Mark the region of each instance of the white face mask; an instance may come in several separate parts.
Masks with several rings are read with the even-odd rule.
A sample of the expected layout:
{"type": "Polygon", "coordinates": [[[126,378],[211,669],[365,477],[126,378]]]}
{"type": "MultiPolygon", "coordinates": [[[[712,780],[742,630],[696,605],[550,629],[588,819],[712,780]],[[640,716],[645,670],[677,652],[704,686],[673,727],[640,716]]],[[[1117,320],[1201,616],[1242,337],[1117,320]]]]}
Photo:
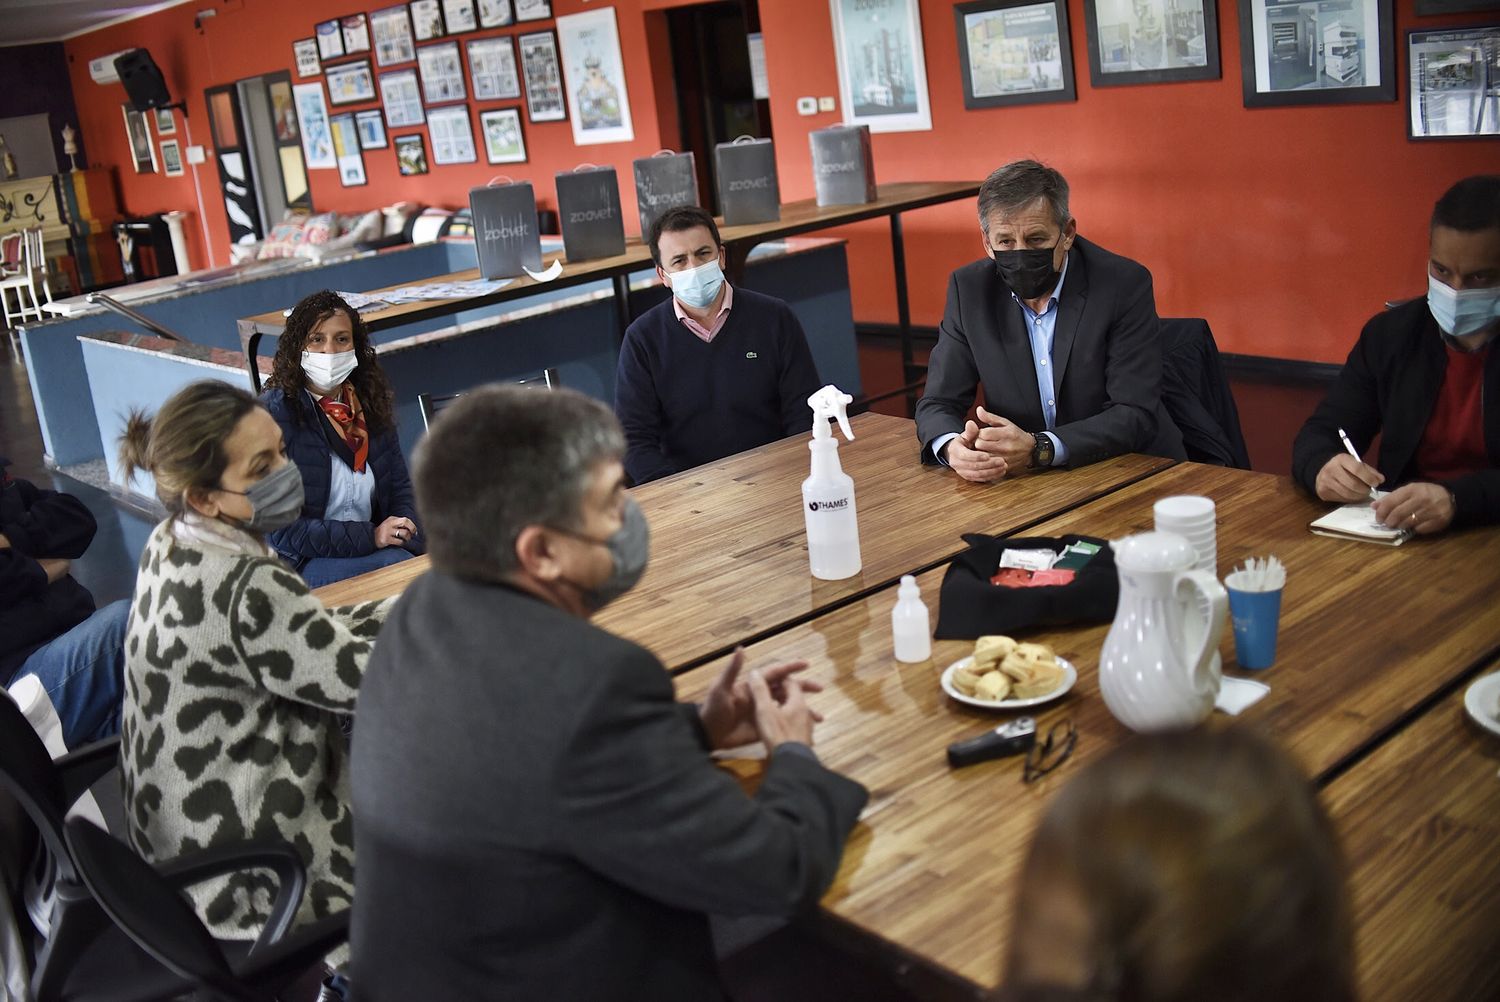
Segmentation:
{"type": "Polygon", "coordinates": [[[1457,291],[1451,288],[1429,274],[1429,287],[1427,299],[1430,311],[1442,330],[1455,337],[1462,337],[1480,331],[1500,318],[1500,287],[1457,291]]]}
{"type": "Polygon", "coordinates": [[[309,381],[318,389],[331,390],[341,386],[358,365],[355,351],[351,350],[328,354],[303,351],[301,361],[302,367],[309,381]]]}

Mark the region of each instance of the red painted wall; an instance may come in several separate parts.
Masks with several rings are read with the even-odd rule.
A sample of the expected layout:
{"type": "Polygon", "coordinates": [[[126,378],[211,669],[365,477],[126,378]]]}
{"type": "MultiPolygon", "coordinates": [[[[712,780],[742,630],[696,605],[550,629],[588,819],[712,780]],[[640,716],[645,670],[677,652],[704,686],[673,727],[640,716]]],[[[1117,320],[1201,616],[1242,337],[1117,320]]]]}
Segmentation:
{"type": "MultiPolygon", "coordinates": [[[[1500,141],[1410,143],[1405,137],[1405,31],[1486,22],[1485,14],[1416,19],[1413,0],[1397,0],[1397,103],[1251,110],[1242,108],[1236,5],[1219,3],[1222,80],[1093,90],[1089,83],[1082,0],[1068,1],[1079,100],[1071,103],[976,111],[963,110],[952,0],[920,0],[933,131],[875,136],[875,162],[879,180],[977,179],[1010,159],[1030,155],[1050,162],[1068,175],[1081,233],[1152,268],[1160,313],[1207,316],[1226,351],[1320,361],[1341,361],[1362,324],[1388,298],[1419,294],[1424,287],[1426,221],[1433,200],[1459,176],[1500,169],[1500,141]]],[[[87,76],[87,60],[131,45],[149,47],[174,93],[188,97],[196,142],[208,143],[203,88],[292,66],[292,40],[310,36],[314,22],[351,12],[345,0],[219,0],[220,14],[196,33],[190,3],[67,42],[81,124],[92,161],[120,165],[124,205],[135,214],[194,206],[192,179],[132,174],[120,111],[123,87],[95,85],[87,76]]],[[[552,201],[552,173],[586,161],[616,165],[629,220],[635,216],[629,161],[676,141],[675,109],[659,11],[687,0],[620,0],[616,5],[637,141],[575,149],[568,123],[525,124],[529,164],[434,167],[426,177],[400,178],[390,149],[365,152],[369,186],[344,189],[333,170],[310,172],[315,206],[350,212],[403,199],[456,207],[466,202],[468,188],[500,172],[532,179],[542,201],[552,201]]],[[[831,22],[826,0],[760,0],[783,199],[813,195],[806,132],[839,120],[838,112],[798,117],[795,98],[838,94],[831,22]]],[[[947,272],[981,254],[972,202],[914,212],[905,221],[914,321],[934,325],[941,317],[947,272]]],[[[887,323],[895,317],[887,226],[874,223],[847,228],[856,318],[887,323]]],[[[225,262],[226,226],[212,165],[201,167],[206,217],[219,264],[225,262]]],[[[581,0],[553,0],[557,15],[598,8],[581,0]]],[[[517,34],[536,27],[527,24],[483,34],[517,34]]],[[[207,264],[197,235],[193,264],[207,264]]]]}

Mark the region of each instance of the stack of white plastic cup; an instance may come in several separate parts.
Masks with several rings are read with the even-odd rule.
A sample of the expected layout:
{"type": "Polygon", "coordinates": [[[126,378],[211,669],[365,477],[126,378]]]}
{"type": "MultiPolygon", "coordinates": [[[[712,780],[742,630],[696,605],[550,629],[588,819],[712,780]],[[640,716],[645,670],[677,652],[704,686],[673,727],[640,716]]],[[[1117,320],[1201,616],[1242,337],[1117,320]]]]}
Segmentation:
{"type": "Polygon", "coordinates": [[[1155,527],[1158,531],[1174,533],[1188,540],[1198,556],[1193,569],[1206,571],[1217,576],[1216,510],[1214,502],[1208,497],[1183,495],[1160,499],[1154,504],[1155,527]]]}

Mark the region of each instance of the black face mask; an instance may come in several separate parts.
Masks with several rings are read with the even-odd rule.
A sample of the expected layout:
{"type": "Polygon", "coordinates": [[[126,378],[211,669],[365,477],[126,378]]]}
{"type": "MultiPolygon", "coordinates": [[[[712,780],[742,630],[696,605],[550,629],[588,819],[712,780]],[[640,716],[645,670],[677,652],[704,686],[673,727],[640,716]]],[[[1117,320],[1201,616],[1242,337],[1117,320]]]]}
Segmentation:
{"type": "Polygon", "coordinates": [[[1056,285],[1060,273],[1052,266],[1056,245],[1047,248],[994,251],[994,264],[998,275],[1004,284],[1023,300],[1035,299],[1051,291],[1056,285]]]}

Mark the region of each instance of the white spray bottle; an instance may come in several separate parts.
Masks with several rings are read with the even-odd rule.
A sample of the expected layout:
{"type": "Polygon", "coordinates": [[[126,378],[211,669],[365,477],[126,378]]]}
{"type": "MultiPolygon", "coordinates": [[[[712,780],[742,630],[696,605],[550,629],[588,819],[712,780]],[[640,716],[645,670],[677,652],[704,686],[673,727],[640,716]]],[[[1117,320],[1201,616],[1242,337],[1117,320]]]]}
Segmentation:
{"type": "Polygon", "coordinates": [[[853,480],[842,471],[837,452],[838,442],[831,432],[828,419],[836,419],[844,436],[850,441],[854,439],[845,408],[854,399],[830,383],[807,399],[814,412],[810,475],[802,484],[803,509],[812,577],[827,580],[845,579],[859,573],[862,565],[860,552],[853,480]]]}

